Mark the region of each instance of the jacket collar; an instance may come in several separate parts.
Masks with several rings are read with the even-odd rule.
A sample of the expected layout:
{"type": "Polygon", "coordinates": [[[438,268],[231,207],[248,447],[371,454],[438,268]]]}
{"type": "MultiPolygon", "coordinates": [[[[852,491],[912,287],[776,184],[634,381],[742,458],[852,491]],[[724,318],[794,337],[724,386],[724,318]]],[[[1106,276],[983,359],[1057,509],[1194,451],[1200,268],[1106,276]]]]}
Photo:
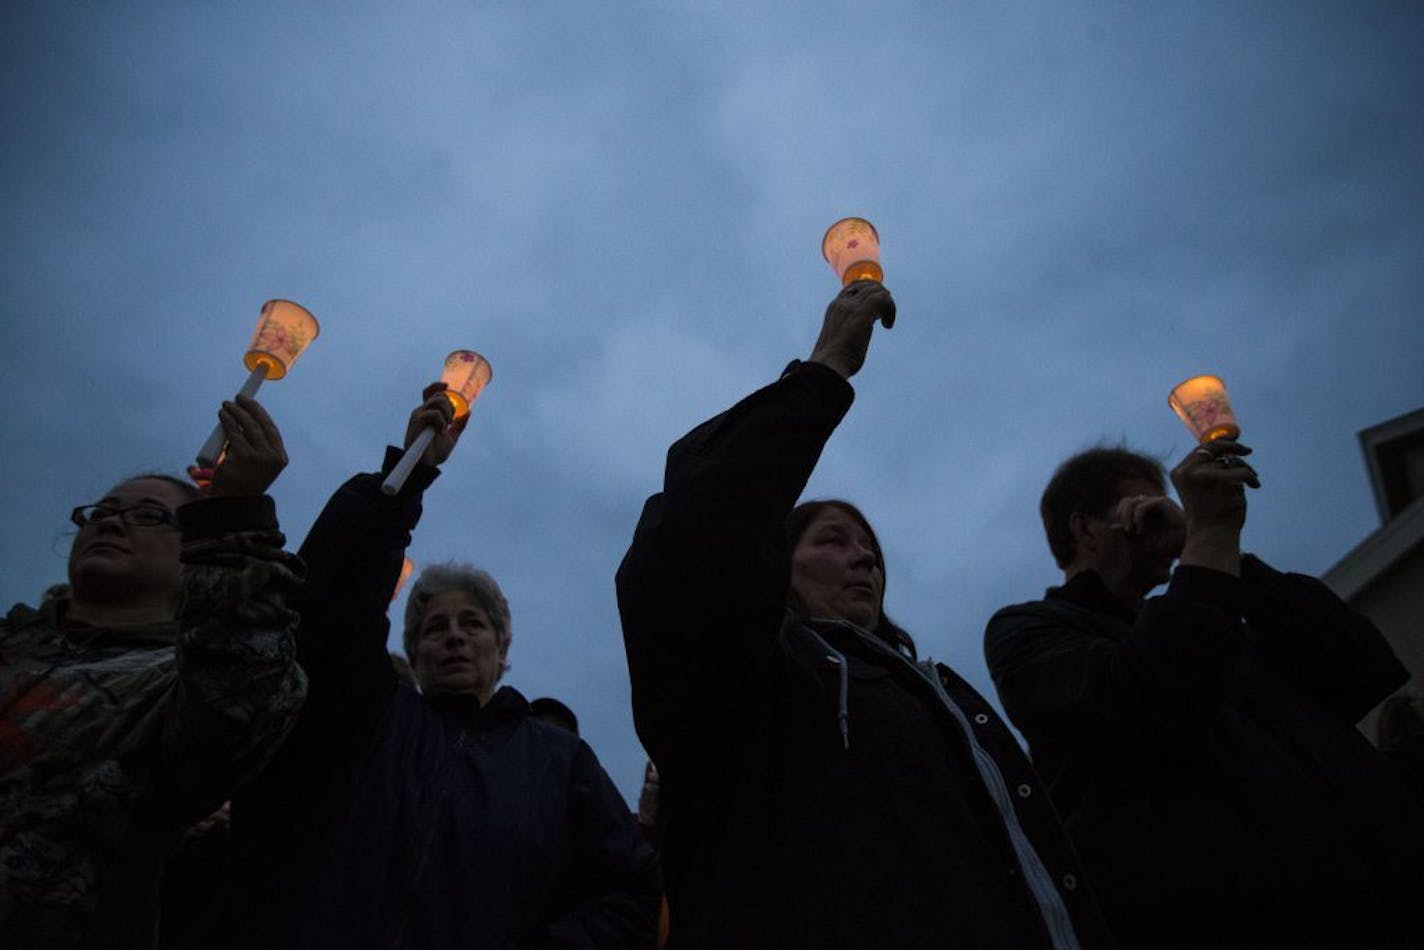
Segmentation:
{"type": "Polygon", "coordinates": [[[107,627],[67,621],[67,610],[70,600],[66,597],[56,597],[45,601],[33,609],[17,604],[5,620],[13,628],[36,626],[58,633],[65,642],[90,648],[137,649],[159,649],[176,647],[180,628],[176,621],[107,627]]]}
{"type": "Polygon", "coordinates": [[[1098,572],[1090,569],[1077,574],[1060,587],[1051,587],[1046,592],[1046,598],[1066,601],[1099,613],[1105,614],[1127,624],[1135,622],[1138,610],[1123,603],[1113,596],[1098,572]]]}
{"type": "Polygon", "coordinates": [[[789,623],[803,625],[841,650],[852,648],[850,645],[867,641],[887,648],[898,653],[896,646],[885,637],[846,620],[829,618],[805,618],[788,611],[786,616],[789,623]]]}
{"type": "Polygon", "coordinates": [[[473,729],[487,731],[505,723],[516,721],[530,715],[529,704],[520,692],[512,687],[505,686],[499,688],[487,704],[481,706],[477,697],[466,694],[447,694],[427,699],[429,705],[443,715],[473,729]]]}

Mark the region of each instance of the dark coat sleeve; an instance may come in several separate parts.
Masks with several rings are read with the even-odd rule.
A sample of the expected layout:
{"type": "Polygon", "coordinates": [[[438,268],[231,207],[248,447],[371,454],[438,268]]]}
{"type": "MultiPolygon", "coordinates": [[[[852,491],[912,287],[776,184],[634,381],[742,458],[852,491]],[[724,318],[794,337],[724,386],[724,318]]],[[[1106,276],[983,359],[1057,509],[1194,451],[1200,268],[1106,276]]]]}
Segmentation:
{"type": "Polygon", "coordinates": [[[754,709],[749,701],[769,674],[791,574],[783,522],[806,485],[826,441],[852,402],[852,388],[830,368],[808,362],[792,368],[780,379],[690,432],[669,449],[663,492],[647,501],[631,546],[617,573],[617,591],[632,684],[635,721],[641,739],[661,770],[676,769],[680,753],[713,765],[716,749],[751,726],[754,709]]]}
{"type": "MultiPolygon", "coordinates": [[[[298,832],[303,821],[302,803],[323,807],[319,800],[341,782],[342,768],[358,759],[389,706],[398,684],[386,647],[389,624],[387,613],[413,529],[420,517],[422,493],[439,472],[421,463],[394,498],[380,492],[382,474],[357,474],[334,493],[313,525],[299,552],[307,566],[307,579],[294,603],[301,617],[297,632],[297,657],[308,678],[308,701],[291,735],[261,780],[233,804],[234,828],[279,839],[298,832]]],[[[387,472],[400,458],[399,450],[388,448],[382,471],[387,472]]]]}
{"type": "Polygon", "coordinates": [[[1277,571],[1252,555],[1242,558],[1242,578],[1245,590],[1245,615],[1255,643],[1266,653],[1276,671],[1302,693],[1346,722],[1355,723],[1408,679],[1408,673],[1373,623],[1351,609],[1322,582],[1309,576],[1277,571]]]}
{"type": "Polygon", "coordinates": [[[1200,567],[1178,566],[1165,594],[1149,600],[1132,626],[1118,635],[1091,613],[1060,602],[1039,602],[1006,608],[993,615],[985,634],[987,664],[1007,714],[1031,741],[1043,736],[1100,738],[1117,734],[1157,735],[1165,728],[1191,732],[1212,713],[1223,694],[1229,668],[1241,651],[1241,582],[1229,575],[1200,567]]]}
{"type": "Polygon", "coordinates": [[[573,860],[569,877],[562,886],[561,903],[568,909],[549,922],[525,945],[531,948],[608,948],[653,948],[662,893],[658,862],[622,798],[588,746],[581,743],[572,766],[568,805],[568,824],[573,860]]]}

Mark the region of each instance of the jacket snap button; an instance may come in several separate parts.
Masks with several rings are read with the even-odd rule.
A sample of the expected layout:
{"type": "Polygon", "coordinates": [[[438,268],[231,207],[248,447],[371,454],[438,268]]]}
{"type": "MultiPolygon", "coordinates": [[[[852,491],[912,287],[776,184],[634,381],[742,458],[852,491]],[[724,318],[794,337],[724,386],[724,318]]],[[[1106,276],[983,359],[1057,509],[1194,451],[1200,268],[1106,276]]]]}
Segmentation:
{"type": "Polygon", "coordinates": [[[1076,876],[1070,873],[1063,875],[1062,879],[1063,887],[1070,892],[1076,890],[1077,882],[1076,876]]]}
{"type": "Polygon", "coordinates": [[[1032,793],[1032,787],[1025,783],[1019,785],[1017,789],[1018,795],[1022,798],[1028,798],[1032,793]]]}
{"type": "Polygon", "coordinates": [[[988,723],[989,718],[986,714],[980,713],[974,716],[974,720],[976,724],[983,725],[988,723]]]}

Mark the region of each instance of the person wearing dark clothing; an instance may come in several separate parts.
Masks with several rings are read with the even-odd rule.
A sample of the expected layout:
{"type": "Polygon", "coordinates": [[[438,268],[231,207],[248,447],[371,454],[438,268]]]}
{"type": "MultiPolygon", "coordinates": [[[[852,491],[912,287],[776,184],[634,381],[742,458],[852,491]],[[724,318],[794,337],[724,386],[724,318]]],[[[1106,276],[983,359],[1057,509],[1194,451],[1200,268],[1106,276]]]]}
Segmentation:
{"type": "Polygon", "coordinates": [[[1168,500],[1160,464],[1122,449],[1093,449],[1063,463],[1043,496],[1042,513],[1053,552],[1066,578],[1042,600],[1003,608],[988,623],[984,648],[1004,708],[1022,732],[1094,883],[1116,937],[1126,947],[1358,948],[1417,946],[1422,924],[1416,879],[1402,872],[1424,854],[1419,810],[1391,768],[1353,725],[1407,676],[1379,632],[1314,578],[1279,572],[1238,547],[1245,516],[1244,486],[1258,483],[1239,443],[1217,442],[1194,449],[1171,474],[1184,508],[1168,500]],[[1144,600],[1150,589],[1171,578],[1163,595],[1144,600]]]}
{"type": "Polygon", "coordinates": [[[547,722],[565,729],[575,735],[579,735],[579,729],[577,716],[565,703],[553,697],[538,697],[530,702],[530,708],[534,715],[547,722]]]}
{"type": "Polygon", "coordinates": [[[516,689],[497,686],[511,640],[510,613],[498,586],[483,572],[446,564],[426,569],[412,588],[406,611],[405,643],[421,692],[401,683],[387,654],[387,608],[427,489],[455,441],[447,402],[435,387],[412,417],[407,445],[428,425],[442,431],[397,496],[385,496],[379,486],[401,455],[389,448],[381,474],[357,475],[335,492],[301,548],[310,570],[298,636],[301,659],[311,681],[309,704],[278,760],[233,807],[233,830],[254,888],[229,899],[228,945],[264,948],[618,948],[651,945],[660,891],[656,858],[588,745],[570,732],[539,720],[516,689]]]}
{"type": "Polygon", "coordinates": [[[63,950],[67,948],[152,948],[158,927],[160,882],[166,857],[181,844],[186,827],[215,809],[265,762],[295,720],[306,690],[292,639],[297,620],[286,599],[300,583],[301,565],[284,548],[271,498],[263,494],[287,462],[279,432],[259,404],[242,396],[219,413],[229,446],[205,499],[193,486],[167,475],[146,475],[120,482],[96,504],[75,508],[68,588],[54,593],[36,610],[17,604],[0,623],[0,944],[10,950],[63,950]]]}
{"type": "Polygon", "coordinates": [[[676,442],[669,452],[663,492],[649,499],[616,579],[638,732],[657,767],[672,948],[895,947],[1055,948],[1105,946],[1108,941],[1080,868],[1044,790],[1012,735],[981,696],[944,665],[915,662],[911,639],[883,615],[884,560],[864,516],[845,502],[809,503],[792,512],[824,446],[853,400],[847,378],[861,367],[876,317],[892,322],[895,304],[881,284],[857,281],[832,301],[813,357],[676,442]]]}

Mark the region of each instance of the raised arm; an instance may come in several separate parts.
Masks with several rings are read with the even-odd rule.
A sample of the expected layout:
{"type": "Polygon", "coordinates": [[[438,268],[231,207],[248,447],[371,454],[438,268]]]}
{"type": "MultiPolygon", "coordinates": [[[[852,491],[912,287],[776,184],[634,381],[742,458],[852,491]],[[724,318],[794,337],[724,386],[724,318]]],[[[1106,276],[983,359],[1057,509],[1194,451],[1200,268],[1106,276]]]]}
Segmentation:
{"type": "Polygon", "coordinates": [[[448,458],[464,425],[454,421],[450,403],[442,394],[444,383],[427,386],[421,404],[411,414],[404,443],[408,447],[426,427],[439,432],[398,494],[386,496],[380,485],[403,452],[388,446],[379,472],[355,475],[337,490],[318,517],[299,552],[309,574],[297,604],[302,617],[298,635],[299,658],[312,680],[312,695],[302,728],[327,728],[346,734],[364,734],[382,714],[398,683],[386,648],[390,624],[388,612],[414,528],[421,518],[424,491],[439,477],[438,466],[448,458]]]}
{"type": "Polygon", "coordinates": [[[296,653],[310,680],[308,700],[294,732],[260,780],[233,804],[234,828],[279,841],[303,830],[304,812],[300,805],[343,777],[343,769],[358,759],[396,692],[397,681],[386,647],[389,624],[387,613],[413,529],[421,516],[423,491],[439,476],[436,465],[445,460],[460,434],[451,421],[449,403],[440,393],[443,383],[426,388],[424,401],[411,415],[405,442],[408,446],[427,425],[441,430],[398,494],[388,497],[379,490],[383,478],[399,460],[401,451],[388,446],[380,473],[355,475],[337,490],[316,520],[299,552],[308,576],[293,604],[300,614],[296,653]]]}
{"type": "Polygon", "coordinates": [[[159,793],[177,816],[195,819],[208,814],[263,765],[294,722],[305,694],[305,679],[296,662],[293,635],[298,616],[286,605],[300,585],[302,565],[284,550],[272,500],[263,494],[287,462],[280,434],[260,405],[244,397],[225,405],[219,416],[228,436],[228,458],[215,474],[210,498],[186,504],[178,512],[183,541],[184,587],[177,652],[177,679],[167,702],[158,706],[160,744],[159,793]]]}
{"type": "Polygon", "coordinates": [[[790,569],[783,522],[808,481],[825,443],[849,407],[854,394],[844,378],[860,368],[876,317],[893,322],[894,304],[887,290],[873,282],[858,282],[845,289],[828,307],[824,326],[810,362],[795,364],[779,379],[683,437],[669,449],[663,492],[649,499],[616,580],[633,690],[635,720],[644,743],[662,769],[681,752],[704,755],[738,729],[754,712],[749,703],[774,659],[774,641],[783,619],[790,569]]]}

